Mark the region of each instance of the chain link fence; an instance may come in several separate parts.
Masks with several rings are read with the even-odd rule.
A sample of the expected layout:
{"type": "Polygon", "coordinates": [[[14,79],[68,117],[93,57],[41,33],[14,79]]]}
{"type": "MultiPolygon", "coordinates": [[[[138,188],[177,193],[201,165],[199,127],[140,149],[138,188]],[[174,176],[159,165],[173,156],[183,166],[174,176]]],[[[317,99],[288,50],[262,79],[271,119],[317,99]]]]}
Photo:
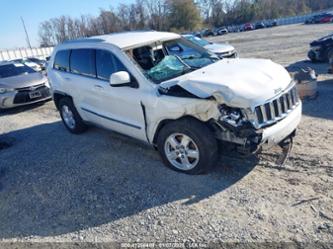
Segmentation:
{"type": "Polygon", "coordinates": [[[321,11],[308,14],[304,15],[289,17],[282,18],[276,19],[278,25],[287,25],[294,24],[303,23],[310,18],[316,15],[327,13],[329,13],[327,12],[333,13],[333,8],[332,8],[330,9],[329,9],[321,11]]]}

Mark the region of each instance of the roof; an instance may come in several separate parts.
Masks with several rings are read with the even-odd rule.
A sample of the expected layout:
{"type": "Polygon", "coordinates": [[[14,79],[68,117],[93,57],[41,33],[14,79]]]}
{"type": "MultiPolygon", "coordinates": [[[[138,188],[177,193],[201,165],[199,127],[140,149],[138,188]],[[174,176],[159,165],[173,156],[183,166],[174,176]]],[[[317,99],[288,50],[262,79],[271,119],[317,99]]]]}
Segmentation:
{"type": "Polygon", "coordinates": [[[12,64],[15,64],[11,61],[4,60],[6,61],[0,61],[0,66],[12,64]]]}
{"type": "Polygon", "coordinates": [[[94,40],[94,41],[99,42],[109,43],[117,46],[122,49],[126,49],[130,48],[137,47],[148,44],[158,41],[164,41],[181,38],[181,36],[177,34],[173,33],[166,32],[146,31],[132,31],[130,32],[125,32],[109,34],[110,35],[95,36],[90,38],[78,40],[75,42],[86,42],[94,40]]]}

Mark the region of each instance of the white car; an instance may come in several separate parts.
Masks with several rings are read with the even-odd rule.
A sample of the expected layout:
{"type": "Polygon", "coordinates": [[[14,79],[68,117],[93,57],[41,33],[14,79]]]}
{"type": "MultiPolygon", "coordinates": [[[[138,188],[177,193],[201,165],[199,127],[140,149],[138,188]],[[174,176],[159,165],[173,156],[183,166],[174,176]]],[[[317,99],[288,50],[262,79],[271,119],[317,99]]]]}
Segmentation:
{"type": "Polygon", "coordinates": [[[146,142],[158,149],[165,164],[173,169],[190,174],[200,174],[215,165],[218,157],[218,142],[247,154],[254,153],[264,146],[286,143],[293,137],[301,118],[302,106],[296,91],[295,84],[283,67],[269,60],[255,59],[226,59],[220,60],[217,56],[174,33],[148,31],[120,33],[83,39],[64,43],[55,48],[48,67],[48,75],[53,93],[53,98],[66,128],[73,133],[83,133],[89,124],[95,124],[146,142]]]}
{"type": "Polygon", "coordinates": [[[193,35],[183,35],[184,38],[198,45],[203,47],[208,50],[217,55],[221,58],[236,58],[238,57],[238,53],[235,48],[231,45],[227,43],[213,43],[201,38],[197,37],[193,35]]]}

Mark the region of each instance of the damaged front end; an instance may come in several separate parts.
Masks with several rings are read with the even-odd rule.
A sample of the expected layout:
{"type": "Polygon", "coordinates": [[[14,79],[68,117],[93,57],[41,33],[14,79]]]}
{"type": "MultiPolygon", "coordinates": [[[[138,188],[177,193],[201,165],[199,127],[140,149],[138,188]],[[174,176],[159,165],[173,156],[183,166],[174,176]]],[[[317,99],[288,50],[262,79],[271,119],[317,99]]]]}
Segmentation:
{"type": "Polygon", "coordinates": [[[296,129],[301,119],[301,103],[296,90],[294,82],[289,78],[289,83],[284,86],[276,88],[273,92],[272,87],[256,87],[261,93],[257,96],[253,88],[239,89],[237,91],[229,86],[201,82],[197,80],[191,80],[187,79],[167,82],[159,86],[159,94],[189,99],[190,98],[200,100],[200,102],[190,100],[190,104],[181,107],[185,110],[184,114],[193,116],[204,122],[208,123],[212,129],[217,139],[243,156],[249,156],[260,152],[262,148],[268,148],[276,145],[281,148],[281,154],[276,164],[281,166],[285,163],[291,150],[296,129]]]}
{"type": "MultiPolygon", "coordinates": [[[[214,102],[205,108],[204,107],[203,103],[199,104],[200,108],[186,108],[183,106],[184,109],[188,109],[185,114],[198,118],[204,122],[208,122],[209,126],[214,130],[215,136],[217,139],[223,142],[230,143],[235,147],[237,151],[243,155],[250,155],[255,153],[259,150],[262,140],[262,129],[256,129],[249,120],[245,112],[240,108],[233,108],[223,104],[217,104],[222,102],[221,98],[226,99],[220,94],[215,94],[211,98],[203,98],[214,102]],[[212,105],[217,106],[213,109],[218,109],[214,112],[211,112],[212,116],[205,115],[204,120],[201,118],[202,116],[199,110],[204,110],[208,108],[213,108],[212,105]]],[[[178,85],[173,85],[166,88],[159,87],[159,93],[162,95],[185,98],[202,99],[198,96],[191,93],[178,85]]]]}
{"type": "MultiPolygon", "coordinates": [[[[237,152],[243,156],[249,156],[260,152],[265,142],[263,138],[264,129],[256,129],[252,123],[247,117],[246,112],[241,109],[237,108],[232,108],[224,104],[219,105],[219,110],[221,115],[218,120],[211,120],[210,122],[215,131],[215,137],[225,143],[226,142],[233,145],[233,147],[237,152]]],[[[276,161],[275,164],[280,167],[284,165],[288,158],[292,148],[293,144],[293,138],[297,132],[293,130],[293,132],[276,145],[280,146],[281,152],[276,161]]]]}
{"type": "Polygon", "coordinates": [[[211,120],[210,122],[213,127],[215,127],[215,134],[218,139],[224,142],[228,142],[234,144],[238,152],[244,155],[249,155],[255,153],[259,150],[262,139],[262,129],[255,129],[251,123],[247,119],[245,113],[241,109],[237,108],[232,108],[224,104],[219,105],[219,110],[221,114],[218,120],[211,120]]]}

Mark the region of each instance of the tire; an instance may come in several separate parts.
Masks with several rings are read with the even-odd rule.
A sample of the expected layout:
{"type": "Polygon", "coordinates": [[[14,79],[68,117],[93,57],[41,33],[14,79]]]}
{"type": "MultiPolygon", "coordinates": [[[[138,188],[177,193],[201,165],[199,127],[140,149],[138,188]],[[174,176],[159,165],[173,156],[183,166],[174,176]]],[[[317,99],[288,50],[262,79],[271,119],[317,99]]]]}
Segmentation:
{"type": "Polygon", "coordinates": [[[59,100],[59,111],[63,122],[65,126],[71,133],[76,134],[80,134],[87,130],[87,126],[82,119],[76,109],[71,99],[67,97],[65,97],[59,100]]]}
{"type": "Polygon", "coordinates": [[[330,62],[330,58],[333,58],[333,48],[332,48],[328,50],[327,53],[327,57],[326,61],[329,62],[330,62]]]}
{"type": "Polygon", "coordinates": [[[205,173],[210,169],[211,169],[218,159],[218,146],[217,141],[213,134],[205,124],[193,118],[186,118],[166,124],[161,130],[158,135],[157,142],[157,147],[160,154],[165,165],[174,170],[188,174],[195,175],[205,173]]]}
{"type": "Polygon", "coordinates": [[[314,63],[318,62],[317,57],[316,59],[316,55],[313,51],[309,51],[308,53],[308,57],[311,61],[312,62],[314,63]]]}

